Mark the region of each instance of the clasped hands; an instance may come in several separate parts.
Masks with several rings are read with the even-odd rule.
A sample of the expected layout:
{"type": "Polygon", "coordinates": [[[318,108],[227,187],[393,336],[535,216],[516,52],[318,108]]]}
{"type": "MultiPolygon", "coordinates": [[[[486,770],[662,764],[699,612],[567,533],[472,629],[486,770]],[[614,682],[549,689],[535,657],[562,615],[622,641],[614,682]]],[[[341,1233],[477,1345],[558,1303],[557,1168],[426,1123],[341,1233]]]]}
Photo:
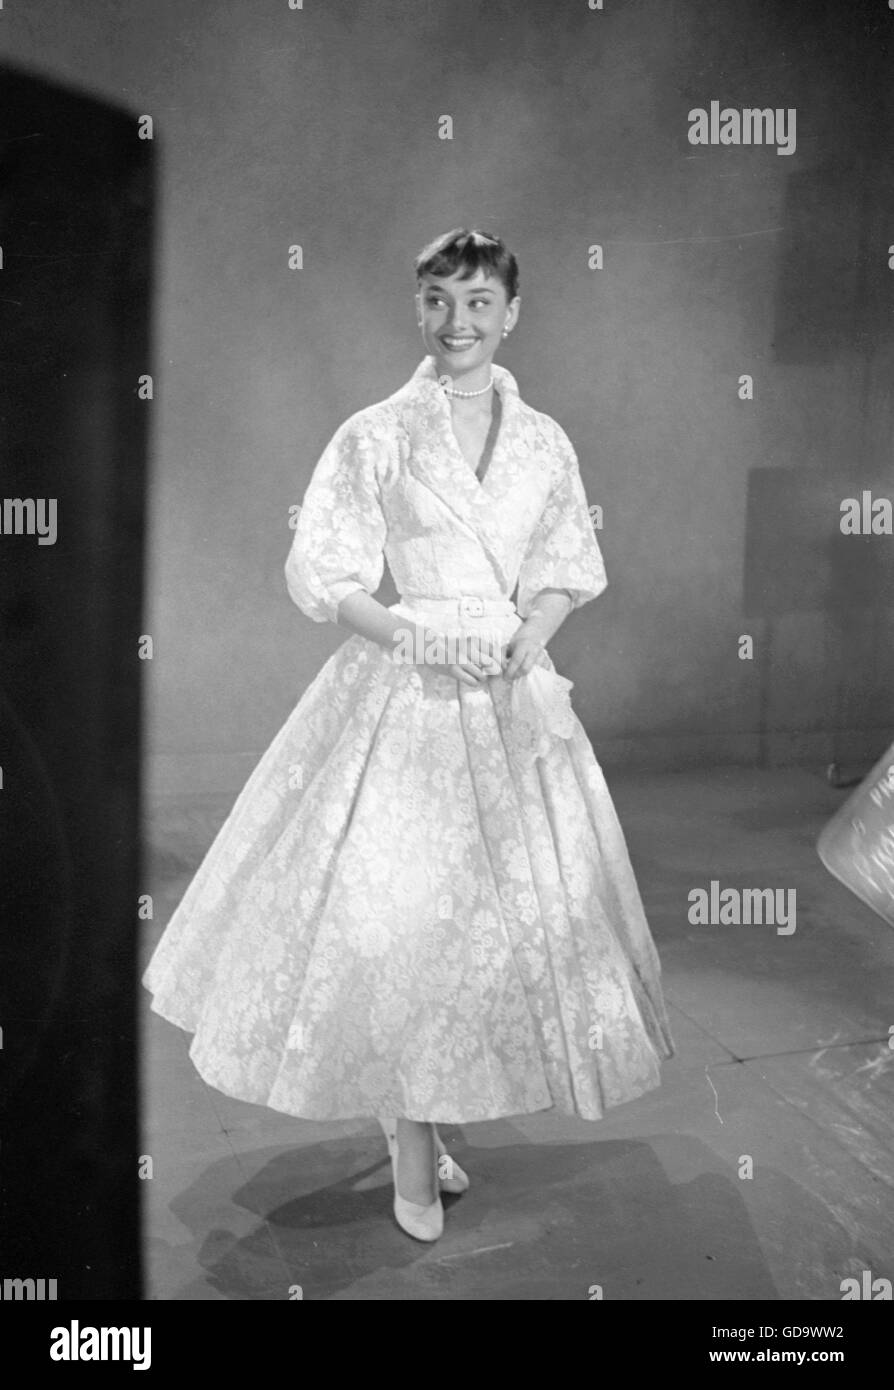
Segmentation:
{"type": "Polygon", "coordinates": [[[506,643],[501,643],[492,638],[474,633],[466,633],[458,642],[446,638],[442,639],[445,650],[451,655],[457,654],[457,661],[432,662],[434,668],[469,686],[482,687],[490,677],[501,676],[511,681],[529,673],[535,665],[550,666],[544,645],[531,634],[526,632],[523,624],[506,643]],[[458,647],[458,654],[451,648],[458,647]]]}

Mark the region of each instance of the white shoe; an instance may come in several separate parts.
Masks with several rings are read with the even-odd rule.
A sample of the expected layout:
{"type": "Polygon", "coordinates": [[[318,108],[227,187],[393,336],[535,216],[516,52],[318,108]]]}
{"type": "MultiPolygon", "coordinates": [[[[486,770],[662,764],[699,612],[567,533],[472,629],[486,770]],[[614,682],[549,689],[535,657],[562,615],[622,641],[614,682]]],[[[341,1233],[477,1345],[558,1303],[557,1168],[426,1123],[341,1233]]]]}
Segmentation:
{"type": "MultiPolygon", "coordinates": [[[[452,1194],[461,1194],[470,1188],[470,1179],[462,1168],[449,1154],[437,1131],[437,1127],[433,1125],[438,1159],[439,1186],[442,1190],[452,1194]]],[[[388,1140],[396,1134],[396,1118],[379,1119],[379,1122],[388,1140]]]]}
{"type": "Polygon", "coordinates": [[[438,1157],[438,1166],[439,1178],[441,1189],[449,1193],[456,1194],[463,1193],[469,1189],[470,1183],[468,1176],[458,1163],[450,1156],[438,1133],[436,1125],[434,1127],[435,1138],[438,1157]]]}
{"type": "Polygon", "coordinates": [[[420,1241],[433,1242],[443,1234],[444,1214],[439,1193],[432,1204],[427,1205],[410,1202],[399,1194],[397,1180],[397,1168],[399,1151],[396,1122],[381,1121],[388,1143],[392,1166],[394,1193],[394,1214],[399,1226],[409,1235],[420,1241]],[[393,1130],[385,1127],[393,1123],[393,1130]]]}

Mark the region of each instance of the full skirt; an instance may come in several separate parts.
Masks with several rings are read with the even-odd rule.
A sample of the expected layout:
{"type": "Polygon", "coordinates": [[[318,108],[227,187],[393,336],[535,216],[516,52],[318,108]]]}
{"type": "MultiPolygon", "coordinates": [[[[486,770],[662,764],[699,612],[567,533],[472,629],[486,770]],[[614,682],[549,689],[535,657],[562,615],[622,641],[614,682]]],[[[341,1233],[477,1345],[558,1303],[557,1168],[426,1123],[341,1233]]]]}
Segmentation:
{"type": "Polygon", "coordinates": [[[511,683],[499,676],[473,690],[430,668],[397,664],[377,645],[354,635],[327,661],[259,762],[167,926],[143,977],[156,1012],[194,1035],[189,1055],[202,1078],[227,1095],[312,1119],[399,1115],[422,1121],[461,1123],[554,1108],[591,1119],[660,1085],[660,1062],[674,1053],[661,987],[660,966],[614,806],[587,735],[575,715],[571,731],[534,760],[516,757],[511,740],[511,683]]]}

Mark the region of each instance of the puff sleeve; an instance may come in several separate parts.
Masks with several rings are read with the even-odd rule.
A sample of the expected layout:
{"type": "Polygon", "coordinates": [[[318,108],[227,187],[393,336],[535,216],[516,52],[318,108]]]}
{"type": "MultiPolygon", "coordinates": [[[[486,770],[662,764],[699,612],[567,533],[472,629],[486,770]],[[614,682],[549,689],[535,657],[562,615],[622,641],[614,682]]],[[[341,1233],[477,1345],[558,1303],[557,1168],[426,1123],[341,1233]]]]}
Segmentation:
{"type": "Polygon", "coordinates": [[[315,622],[336,621],[340,602],[351,593],[362,589],[373,594],[380,585],[384,569],[384,547],[387,531],[379,489],[377,464],[387,444],[363,417],[353,417],[339,428],[319,459],[306,491],[285,568],[287,589],[294,603],[315,622]]]}
{"type": "Polygon", "coordinates": [[[519,572],[516,608],[523,619],[529,615],[531,604],[540,591],[547,588],[568,590],[574,609],[600,595],[608,585],[601,551],[595,536],[575,452],[570,440],[557,426],[555,469],[551,491],[537,525],[532,533],[519,572]]]}

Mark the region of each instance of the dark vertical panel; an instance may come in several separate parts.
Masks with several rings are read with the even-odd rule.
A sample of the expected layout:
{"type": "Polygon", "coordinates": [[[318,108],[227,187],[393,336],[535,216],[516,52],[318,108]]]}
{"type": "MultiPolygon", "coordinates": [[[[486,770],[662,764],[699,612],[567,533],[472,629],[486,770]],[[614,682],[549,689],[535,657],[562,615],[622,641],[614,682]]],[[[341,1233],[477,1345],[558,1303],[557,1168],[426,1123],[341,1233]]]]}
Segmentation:
{"type": "Polygon", "coordinates": [[[57,1278],[60,1299],[139,1296],[135,1012],[135,922],[139,880],[139,781],[141,577],[148,405],[137,397],[137,378],[148,371],[152,184],[150,143],[138,139],[136,117],[8,69],[0,81],[0,404],[1,498],[56,500],[56,543],[40,545],[35,534],[0,534],[0,764],[3,770],[0,810],[3,856],[0,1025],[3,1029],[0,1159],[5,1233],[2,1276],[57,1278]]]}

